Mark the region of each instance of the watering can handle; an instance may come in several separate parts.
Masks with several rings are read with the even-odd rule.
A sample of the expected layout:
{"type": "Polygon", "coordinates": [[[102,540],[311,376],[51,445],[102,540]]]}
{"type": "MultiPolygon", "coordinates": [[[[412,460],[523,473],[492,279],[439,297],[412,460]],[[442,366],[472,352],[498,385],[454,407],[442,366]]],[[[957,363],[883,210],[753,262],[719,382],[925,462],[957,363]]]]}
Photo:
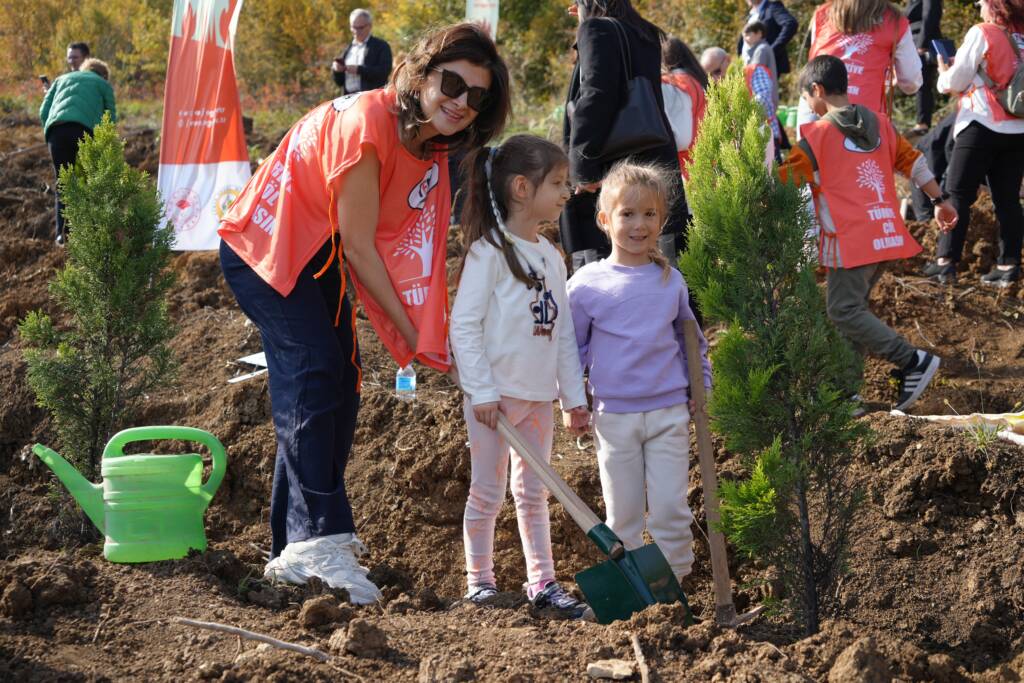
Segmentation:
{"type": "Polygon", "coordinates": [[[124,456],[124,446],[132,442],[162,440],[178,440],[196,442],[206,446],[211,451],[212,467],[210,475],[201,490],[209,501],[220,485],[226,472],[226,452],[219,440],[208,432],[197,428],[178,426],[150,426],[125,429],[114,435],[104,449],[103,458],[124,456]]]}

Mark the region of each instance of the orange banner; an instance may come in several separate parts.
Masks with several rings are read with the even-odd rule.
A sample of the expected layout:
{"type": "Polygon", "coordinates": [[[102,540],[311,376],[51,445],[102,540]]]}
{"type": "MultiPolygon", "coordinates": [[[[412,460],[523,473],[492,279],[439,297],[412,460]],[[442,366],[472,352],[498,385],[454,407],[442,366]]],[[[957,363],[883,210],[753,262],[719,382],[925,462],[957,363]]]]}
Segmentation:
{"type": "Polygon", "coordinates": [[[158,186],[164,200],[168,219],[174,224],[176,234],[175,249],[184,250],[216,249],[219,241],[216,231],[221,218],[250,176],[250,171],[233,60],[233,41],[243,0],[174,0],[171,43],[166,77],[158,186]]]}

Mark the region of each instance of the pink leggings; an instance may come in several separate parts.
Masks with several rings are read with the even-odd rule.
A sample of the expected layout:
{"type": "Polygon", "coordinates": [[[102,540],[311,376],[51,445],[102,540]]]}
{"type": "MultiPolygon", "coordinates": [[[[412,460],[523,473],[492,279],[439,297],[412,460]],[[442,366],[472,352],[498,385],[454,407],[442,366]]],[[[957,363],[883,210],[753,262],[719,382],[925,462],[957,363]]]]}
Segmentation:
{"type": "MultiPolygon", "coordinates": [[[[476,421],[468,397],[464,404],[471,454],[471,480],[464,518],[464,541],[469,587],[495,584],[493,553],[495,522],[504,501],[509,467],[510,446],[497,432],[476,421]]],[[[555,578],[550,537],[550,523],[547,498],[548,492],[540,480],[517,454],[512,454],[512,490],[526,563],[528,583],[531,587],[555,578]]],[[[551,403],[501,397],[501,409],[535,452],[550,462],[553,433],[553,415],[551,403]]]]}

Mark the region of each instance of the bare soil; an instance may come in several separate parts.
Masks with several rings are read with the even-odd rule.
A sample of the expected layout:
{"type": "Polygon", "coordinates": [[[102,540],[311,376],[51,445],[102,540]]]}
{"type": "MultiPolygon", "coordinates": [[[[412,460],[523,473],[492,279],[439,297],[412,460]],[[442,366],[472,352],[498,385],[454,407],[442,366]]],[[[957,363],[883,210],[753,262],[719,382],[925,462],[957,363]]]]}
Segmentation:
{"type": "MultiPolygon", "coordinates": [[[[708,549],[699,531],[690,601],[702,623],[686,628],[678,606],[658,606],[610,626],[552,620],[531,611],[521,594],[523,563],[512,505],[505,505],[497,528],[497,576],[504,593],[491,610],[465,605],[461,520],[470,472],[460,398],[447,379],[423,369],[416,403],[401,403],[389,391],[395,367],[363,320],[359,330],[366,376],[356,444],[346,476],[360,534],[371,550],[366,562],[386,597],[381,605],[354,608],[321,586],[277,587],[262,581],[262,548],[269,546],[268,504],[275,445],[265,376],[229,386],[226,380],[244,371],[232,360],[259,349],[258,335],[233,302],[213,253],[186,253],[173,258],[179,281],[170,301],[181,367],[177,384],[150,394],[136,424],[183,424],[210,430],[227,446],[228,473],[206,517],[210,548],[185,559],[142,565],[106,563],[98,534],[62,499],[50,473],[27,449],[35,441],[58,446],[53,429],[27,386],[17,322],[35,308],[53,312],[46,287],[65,255],[52,242],[53,171],[45,147],[18,153],[43,142],[34,121],[0,119],[0,483],[0,679],[22,681],[167,680],[459,680],[514,681],[583,680],[588,662],[612,658],[634,660],[628,636],[637,634],[656,681],[1018,681],[1024,678],[1024,460],[1022,450],[1002,442],[981,445],[966,432],[888,415],[895,393],[885,362],[869,361],[863,393],[876,439],[858,450],[853,475],[869,492],[857,523],[858,536],[847,577],[840,587],[840,607],[816,637],[804,638],[782,618],[768,616],[733,632],[714,627],[708,549]],[[173,623],[174,616],[226,623],[335,653],[330,663],[173,623]]],[[[993,261],[997,230],[987,197],[977,207],[963,284],[945,289],[916,277],[924,257],[891,266],[874,293],[875,308],[912,342],[944,358],[940,376],[913,410],[918,414],[1020,409],[1024,391],[1024,294],[1019,287],[995,293],[974,283],[993,261]]],[[[598,513],[603,508],[594,453],[557,433],[554,466],[598,513]]],[[[552,504],[552,534],[558,574],[564,581],[601,558],[556,502],[552,504]]],[[[768,573],[757,564],[731,556],[736,606],[746,610],[763,600],[768,573]]],[[[156,171],[156,132],[127,129],[129,162],[156,171]]],[[[695,466],[687,496],[703,525],[702,491],[695,466]]],[[[718,446],[720,477],[739,476],[740,463],[718,446]]],[[[933,229],[922,224],[913,227],[931,253],[933,229]]]]}

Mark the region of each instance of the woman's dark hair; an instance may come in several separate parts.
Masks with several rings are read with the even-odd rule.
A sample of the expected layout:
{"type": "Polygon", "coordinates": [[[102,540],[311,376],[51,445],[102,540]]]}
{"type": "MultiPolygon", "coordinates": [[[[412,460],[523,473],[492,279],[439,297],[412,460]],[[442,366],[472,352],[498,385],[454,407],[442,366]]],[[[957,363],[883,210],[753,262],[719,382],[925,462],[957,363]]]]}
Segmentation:
{"type": "Polygon", "coordinates": [[[675,69],[682,69],[699,82],[705,91],[708,87],[708,76],[700,64],[699,60],[685,42],[676,37],[667,37],[662,44],[662,61],[664,69],[669,72],[675,69]]]}
{"type": "Polygon", "coordinates": [[[847,94],[848,80],[847,70],[843,62],[837,57],[830,55],[819,55],[808,62],[800,73],[799,86],[802,92],[811,92],[811,86],[816,83],[822,87],[826,95],[836,95],[847,94]]]}
{"type": "Polygon", "coordinates": [[[633,6],[630,0],[576,0],[576,2],[584,11],[585,18],[598,17],[609,17],[617,19],[637,30],[642,37],[651,42],[660,43],[664,38],[665,34],[663,30],[653,23],[643,18],[633,6]]]}
{"type": "Polygon", "coordinates": [[[537,188],[551,171],[568,164],[568,159],[561,147],[547,140],[534,136],[521,134],[512,136],[499,146],[491,158],[491,148],[485,147],[473,150],[463,162],[465,179],[463,189],[465,200],[460,222],[463,246],[463,256],[456,275],[456,283],[460,278],[467,254],[473,243],[481,238],[501,250],[514,277],[530,288],[538,283],[524,269],[512,245],[507,242],[499,227],[491,201],[491,191],[503,221],[508,219],[510,212],[509,193],[512,181],[517,176],[524,176],[537,188]],[[491,159],[490,191],[486,169],[487,159],[491,159]]]}
{"type": "Polygon", "coordinates": [[[398,113],[403,143],[413,138],[426,120],[419,99],[428,75],[434,67],[459,60],[464,60],[489,70],[491,75],[488,104],[467,128],[451,136],[436,136],[428,141],[428,149],[453,151],[480,147],[501,133],[511,112],[508,69],[489,35],[479,24],[466,22],[446,27],[427,34],[394,69],[389,83],[397,93],[398,113]]]}
{"type": "Polygon", "coordinates": [[[1017,32],[1024,32],[1024,0],[986,0],[990,14],[995,23],[1010,31],[1017,32]]]}

